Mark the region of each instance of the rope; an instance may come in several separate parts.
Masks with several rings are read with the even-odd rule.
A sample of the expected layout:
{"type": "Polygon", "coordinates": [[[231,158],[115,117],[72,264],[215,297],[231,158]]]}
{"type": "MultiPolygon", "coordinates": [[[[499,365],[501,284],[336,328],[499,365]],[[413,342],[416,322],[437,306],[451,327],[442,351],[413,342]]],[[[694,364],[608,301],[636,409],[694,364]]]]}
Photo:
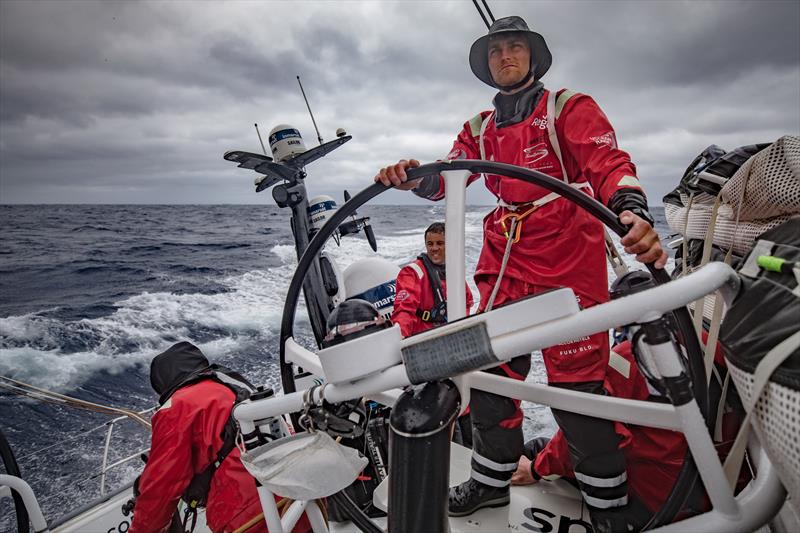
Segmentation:
{"type": "Polygon", "coordinates": [[[113,407],[82,400],[44,389],[4,376],[0,376],[0,388],[4,389],[16,394],[40,401],[82,409],[107,414],[112,414],[125,416],[136,422],[146,428],[151,430],[151,423],[145,418],[138,413],[132,410],[113,407]]]}
{"type": "Polygon", "coordinates": [[[500,270],[492,292],[485,309],[485,312],[491,311],[502,280],[504,275],[514,239],[510,238],[510,235],[513,235],[518,222],[518,218],[512,218],[511,229],[508,235],[506,247],[502,261],[500,270]]]}

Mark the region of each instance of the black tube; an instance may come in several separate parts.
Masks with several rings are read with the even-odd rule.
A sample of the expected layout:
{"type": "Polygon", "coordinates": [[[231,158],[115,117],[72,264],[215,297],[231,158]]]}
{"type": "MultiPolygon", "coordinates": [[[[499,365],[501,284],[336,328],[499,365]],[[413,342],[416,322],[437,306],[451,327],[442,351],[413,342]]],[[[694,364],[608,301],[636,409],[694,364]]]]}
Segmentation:
{"type": "MultiPolygon", "coordinates": [[[[4,465],[6,473],[9,475],[21,478],[21,473],[12,450],[4,434],[0,430],[0,457],[4,465]]],[[[23,500],[20,494],[12,488],[11,492],[14,503],[15,509],[18,533],[29,533],[30,529],[29,516],[23,500]]]]}
{"type": "Polygon", "coordinates": [[[448,520],[448,496],[450,449],[450,440],[453,424],[459,412],[459,394],[454,384],[450,380],[428,383],[407,389],[399,398],[393,408],[390,420],[390,458],[388,532],[393,533],[421,533],[449,531],[448,520]],[[418,465],[420,468],[404,468],[390,465],[418,465]],[[434,468],[422,468],[425,464],[435,466],[434,468]]]}
{"type": "Polygon", "coordinates": [[[482,2],[488,15],[492,22],[495,22],[495,18],[488,5],[487,0],[482,0],[482,2]]]}
{"type": "MultiPolygon", "coordinates": [[[[305,278],[303,284],[303,291],[308,310],[313,333],[319,347],[325,335],[327,319],[330,312],[328,305],[329,299],[325,290],[319,260],[312,262],[310,275],[305,278]]],[[[308,197],[306,188],[303,180],[299,180],[289,188],[287,192],[297,194],[301,200],[291,205],[292,215],[292,228],[298,261],[310,242],[310,228],[308,216],[308,197]]]]}
{"type": "Polygon", "coordinates": [[[478,0],[472,0],[474,5],[478,11],[481,17],[487,28],[488,29],[490,28],[490,24],[477,1],[478,0]]]}
{"type": "Polygon", "coordinates": [[[361,510],[355,502],[343,490],[330,496],[330,500],[340,507],[350,519],[362,532],[371,533],[384,533],[384,531],[361,510]]]}
{"type": "Polygon", "coordinates": [[[377,252],[377,244],[375,236],[371,225],[367,224],[364,228],[365,234],[369,244],[373,251],[377,252]]]}

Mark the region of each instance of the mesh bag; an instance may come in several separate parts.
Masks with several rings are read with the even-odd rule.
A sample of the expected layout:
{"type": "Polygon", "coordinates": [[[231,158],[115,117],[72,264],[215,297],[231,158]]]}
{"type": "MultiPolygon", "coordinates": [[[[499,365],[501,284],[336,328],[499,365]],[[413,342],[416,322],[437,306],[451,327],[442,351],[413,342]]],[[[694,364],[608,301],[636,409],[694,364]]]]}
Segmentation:
{"type": "Polygon", "coordinates": [[[355,450],[338,444],[326,433],[318,431],[313,433],[301,433],[263,445],[251,451],[242,453],[241,460],[248,472],[273,493],[296,500],[307,500],[323,498],[338,492],[353,483],[369,461],[355,450]]]}
{"type": "Polygon", "coordinates": [[[720,215],[735,220],[737,212],[740,208],[739,221],[746,221],[776,217],[785,215],[800,214],[800,136],[784,136],[745,162],[734,175],[721,189],[723,204],[720,209],[720,215]]]}
{"type": "MultiPolygon", "coordinates": [[[[751,249],[757,237],[765,232],[786,222],[793,216],[788,214],[768,219],[761,219],[745,221],[741,220],[737,224],[735,220],[723,212],[724,205],[720,207],[716,222],[713,240],[714,245],[725,251],[732,248],[735,255],[744,255],[751,249]]],[[[700,193],[694,197],[687,216],[688,197],[682,194],[683,207],[672,204],[664,204],[665,216],[670,229],[689,239],[704,240],[711,220],[714,198],[706,193],[700,193]]]]}
{"type": "Polygon", "coordinates": [[[776,346],[787,341],[800,330],[800,291],[798,275],[794,270],[764,268],[756,261],[758,257],[770,256],[784,260],[786,266],[800,262],[800,216],[764,234],[739,270],[741,285],[739,293],[725,316],[720,333],[720,339],[733,381],[745,407],[752,412],[752,423],[769,457],[792,498],[793,505],[800,505],[800,348],[791,348],[783,362],[772,371],[765,387],[758,398],[754,397],[754,375],[759,366],[776,346]]]}
{"type": "Polygon", "coordinates": [[[800,391],[772,382],[768,383],[755,406],[753,406],[752,390],[754,381],[752,373],[738,368],[729,362],[730,375],[743,402],[748,408],[755,409],[752,421],[755,430],[789,495],[791,503],[796,512],[800,513],[800,391]]]}

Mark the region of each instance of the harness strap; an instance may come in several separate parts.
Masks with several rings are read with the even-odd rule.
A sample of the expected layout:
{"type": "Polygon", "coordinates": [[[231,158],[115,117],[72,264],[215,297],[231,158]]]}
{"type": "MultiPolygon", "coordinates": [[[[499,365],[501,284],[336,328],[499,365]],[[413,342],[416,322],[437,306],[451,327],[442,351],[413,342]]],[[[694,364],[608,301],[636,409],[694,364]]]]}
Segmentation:
{"type": "MultiPolygon", "coordinates": [[[[437,271],[435,266],[427,255],[424,253],[417,257],[422,263],[427,275],[433,298],[433,307],[429,310],[417,310],[415,314],[425,322],[442,323],[447,322],[446,311],[446,301],[442,287],[441,279],[437,271]]],[[[419,268],[416,263],[411,263],[417,268],[419,268]]]]}
{"type": "MultiPolygon", "coordinates": [[[[540,207],[562,197],[558,193],[552,192],[534,201],[519,204],[509,203],[499,198],[497,200],[497,205],[511,211],[516,211],[531,206],[540,207]]],[[[569,183],[570,186],[576,189],[586,189],[588,195],[594,195],[593,188],[589,182],[581,182],[579,183],[569,183]]]]}
{"type": "Polygon", "coordinates": [[[547,101],[547,115],[546,120],[549,140],[561,167],[563,179],[566,183],[571,183],[565,167],[555,126],[556,116],[556,91],[549,91],[547,101]]]}
{"type": "Polygon", "coordinates": [[[484,141],[484,134],[486,129],[489,124],[493,119],[497,111],[493,110],[483,121],[480,128],[479,139],[479,145],[481,160],[486,160],[485,148],[484,141]]]}

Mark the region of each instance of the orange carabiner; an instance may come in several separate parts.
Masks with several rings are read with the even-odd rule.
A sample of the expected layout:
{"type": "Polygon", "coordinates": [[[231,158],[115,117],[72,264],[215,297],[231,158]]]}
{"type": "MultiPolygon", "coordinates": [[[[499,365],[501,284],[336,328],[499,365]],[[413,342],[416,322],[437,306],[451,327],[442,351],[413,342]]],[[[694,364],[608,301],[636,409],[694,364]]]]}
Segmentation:
{"type": "Polygon", "coordinates": [[[520,214],[516,212],[510,212],[502,216],[499,221],[505,235],[507,239],[510,239],[509,230],[506,225],[506,219],[512,219],[512,230],[514,234],[513,243],[516,243],[520,240],[523,220],[537,210],[539,206],[537,205],[533,205],[526,211],[520,214]]]}

